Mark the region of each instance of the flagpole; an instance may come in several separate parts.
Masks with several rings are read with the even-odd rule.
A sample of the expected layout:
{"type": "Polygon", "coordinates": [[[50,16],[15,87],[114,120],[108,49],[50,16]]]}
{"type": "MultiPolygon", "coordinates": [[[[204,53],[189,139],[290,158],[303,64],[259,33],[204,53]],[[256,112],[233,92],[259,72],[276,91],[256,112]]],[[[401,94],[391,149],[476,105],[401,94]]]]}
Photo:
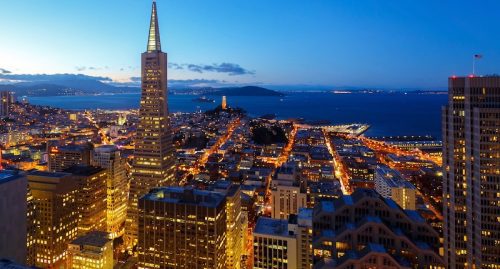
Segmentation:
{"type": "Polygon", "coordinates": [[[474,77],[475,73],[475,63],[476,55],[472,55],[474,56],[471,58],[473,58],[472,65],[472,74],[474,77]]]}

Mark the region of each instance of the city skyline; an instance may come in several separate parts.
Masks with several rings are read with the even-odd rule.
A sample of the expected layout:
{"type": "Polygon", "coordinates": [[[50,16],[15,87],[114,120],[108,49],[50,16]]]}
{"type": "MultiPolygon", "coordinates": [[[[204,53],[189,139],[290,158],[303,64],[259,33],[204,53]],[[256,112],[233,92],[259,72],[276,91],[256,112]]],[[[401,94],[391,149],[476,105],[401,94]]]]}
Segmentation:
{"type": "MultiPolygon", "coordinates": [[[[118,269],[145,268],[298,269],[409,268],[455,269],[500,268],[500,78],[488,61],[496,61],[496,27],[482,27],[495,20],[493,1],[466,8],[467,1],[422,4],[368,0],[353,3],[317,1],[302,6],[299,2],[277,0],[270,2],[197,3],[195,10],[191,3],[149,0],[149,13],[142,14],[142,3],[112,0],[92,5],[105,7],[95,13],[80,2],[41,5],[26,0],[30,5],[24,17],[32,11],[57,10],[53,17],[56,27],[44,29],[44,22],[26,22],[35,30],[39,27],[54,35],[60,34],[60,41],[29,48],[37,35],[8,39],[20,43],[11,54],[7,48],[0,53],[8,56],[6,63],[25,52],[16,63],[37,68],[45,56],[43,74],[20,74],[0,66],[0,237],[0,268],[118,269]],[[55,66],[65,67],[60,60],[71,65],[82,59],[106,64],[72,66],[78,73],[49,74],[55,66]],[[451,65],[461,72],[458,54],[467,54],[472,72],[444,74],[451,65]],[[140,58],[140,68],[111,66],[126,51],[125,59],[140,58]],[[334,88],[325,84],[352,80],[383,85],[334,88]],[[448,92],[434,90],[433,84],[448,78],[448,92]],[[136,16],[149,18],[147,26],[125,15],[129,11],[136,16]],[[400,87],[398,91],[382,91],[410,81],[414,87],[400,87]],[[342,31],[329,25],[350,21],[342,31]],[[124,80],[112,76],[117,69],[127,75],[124,80]],[[145,35],[136,38],[134,22],[145,35]],[[126,30],[131,44],[118,37],[126,30]],[[211,88],[231,85],[251,85],[246,87],[211,88]],[[483,46],[469,54],[471,44],[483,46]],[[225,56],[232,60],[211,61],[225,56]],[[85,19],[90,12],[97,20],[85,19]],[[137,51],[140,38],[145,44],[137,51]],[[436,16],[446,9],[447,16],[436,16]],[[445,24],[455,26],[444,31],[445,24]],[[305,78],[315,82],[302,84],[305,78]],[[210,31],[217,28],[219,36],[210,31]]],[[[13,26],[22,28],[26,21],[20,19],[13,26]]],[[[16,14],[16,7],[10,6],[9,13],[16,14]]]]}
{"type": "MultiPolygon", "coordinates": [[[[500,57],[495,48],[500,46],[493,12],[499,8],[499,3],[488,1],[478,5],[464,1],[455,2],[395,3],[368,1],[354,3],[320,1],[306,4],[302,2],[233,2],[229,4],[222,2],[198,3],[198,8],[192,9],[190,3],[160,1],[159,12],[168,15],[159,18],[165,38],[164,49],[172,54],[169,69],[171,79],[185,81],[190,85],[218,85],[251,84],[277,86],[342,87],[417,88],[446,89],[446,77],[453,75],[466,75],[472,72],[472,55],[479,53],[485,56],[477,65],[477,74],[495,74],[494,65],[500,57]],[[470,19],[465,21],[455,14],[468,14],[470,19]]],[[[129,56],[144,50],[144,34],[141,30],[148,25],[142,18],[147,14],[149,1],[129,1],[119,5],[115,1],[97,2],[41,3],[29,1],[7,2],[0,12],[0,29],[7,41],[1,52],[0,80],[4,83],[34,78],[25,74],[83,74],[102,78],[107,82],[120,82],[137,85],[140,67],[139,60],[129,56]],[[111,10],[117,16],[105,16],[111,10]],[[51,14],[55,9],[65,11],[51,14]]]]}

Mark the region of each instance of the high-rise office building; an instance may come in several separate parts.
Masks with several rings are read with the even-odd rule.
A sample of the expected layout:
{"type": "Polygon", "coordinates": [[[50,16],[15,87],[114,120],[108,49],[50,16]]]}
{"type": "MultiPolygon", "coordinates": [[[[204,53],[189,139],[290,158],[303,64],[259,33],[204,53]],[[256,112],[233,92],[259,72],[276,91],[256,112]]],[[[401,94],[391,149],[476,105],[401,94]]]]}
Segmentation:
{"type": "Polygon", "coordinates": [[[500,207],[499,203],[500,197],[500,96],[500,77],[453,77],[449,78],[448,105],[443,110],[443,175],[444,237],[445,259],[449,268],[500,268],[500,207]]]}
{"type": "Polygon", "coordinates": [[[265,217],[260,217],[257,221],[254,231],[253,238],[254,257],[253,264],[253,269],[278,268],[297,268],[297,241],[295,235],[288,230],[288,220],[284,219],[276,219],[265,217]]]}
{"type": "Polygon", "coordinates": [[[92,165],[107,169],[107,178],[106,182],[107,196],[107,231],[112,239],[123,235],[124,234],[128,197],[128,185],[126,172],[125,170],[126,160],[120,156],[121,154],[117,147],[112,145],[103,145],[93,150],[91,161],[92,165]]]}
{"type": "Polygon", "coordinates": [[[108,177],[106,169],[100,167],[75,165],[63,171],[71,174],[79,186],[77,194],[77,204],[79,216],[78,221],[78,235],[80,236],[92,231],[106,231],[106,216],[107,203],[106,182],[108,177]]]}
{"type": "Polygon", "coordinates": [[[293,230],[297,237],[297,250],[298,248],[297,260],[298,268],[303,269],[308,269],[312,268],[313,262],[313,249],[312,245],[313,235],[313,226],[312,222],[313,210],[312,208],[300,208],[297,215],[294,214],[289,216],[289,230],[293,230]]]}
{"type": "Polygon", "coordinates": [[[307,194],[304,187],[300,184],[295,166],[288,164],[282,166],[277,170],[275,178],[271,183],[272,185],[272,218],[287,220],[290,214],[297,214],[300,207],[307,207],[307,194]]]}
{"type": "Polygon", "coordinates": [[[36,205],[33,196],[28,184],[27,197],[27,211],[26,222],[28,230],[26,235],[27,241],[26,245],[27,247],[27,253],[26,264],[32,266],[34,265],[36,260],[35,253],[36,248],[35,248],[37,229],[37,222],[35,214],[36,212],[36,205]]]}
{"type": "Polygon", "coordinates": [[[0,91],[0,117],[5,117],[9,116],[10,111],[10,107],[12,103],[13,97],[13,93],[12,93],[8,91],[0,91]]]}
{"type": "Polygon", "coordinates": [[[48,162],[48,167],[49,171],[54,172],[61,172],[66,169],[74,165],[90,165],[90,154],[91,148],[86,145],[66,145],[64,146],[48,146],[48,153],[49,157],[48,162]]]}
{"type": "Polygon", "coordinates": [[[157,13],[156,2],[153,2],[147,47],[147,51],[141,55],[142,71],[142,90],[139,114],[139,121],[136,132],[134,156],[132,171],[126,230],[128,244],[132,245],[137,241],[138,223],[138,199],[155,187],[175,184],[175,165],[173,151],[173,145],[168,106],[167,73],[167,54],[161,51],[160,37],[157,13]]]}
{"type": "Polygon", "coordinates": [[[67,262],[68,268],[79,269],[113,269],[113,241],[109,239],[109,235],[105,232],[94,231],[77,238],[68,244],[68,257],[67,262]]]}
{"type": "Polygon", "coordinates": [[[77,201],[78,183],[69,173],[53,172],[34,171],[27,174],[29,188],[35,205],[35,211],[36,231],[34,237],[35,266],[43,268],[58,268],[66,265],[67,251],[67,244],[73,240],[77,235],[78,215],[77,201]]]}
{"type": "Polygon", "coordinates": [[[227,238],[227,227],[226,200],[224,195],[218,192],[194,189],[190,187],[162,187],[153,190],[139,200],[139,234],[137,248],[139,261],[138,268],[180,268],[184,269],[199,268],[226,268],[227,260],[226,250],[227,238]]]}
{"type": "Polygon", "coordinates": [[[277,184],[272,190],[272,217],[279,219],[288,219],[289,214],[297,214],[300,207],[307,207],[307,194],[301,190],[301,187],[295,184],[293,185],[289,185],[277,184]]]}
{"type": "Polygon", "coordinates": [[[226,200],[226,220],[227,224],[226,235],[226,256],[227,260],[226,264],[226,268],[231,269],[237,269],[246,268],[242,264],[242,257],[246,254],[245,247],[246,245],[245,236],[247,225],[245,222],[247,221],[243,214],[241,206],[241,193],[240,186],[224,180],[218,180],[213,186],[212,190],[220,193],[224,195],[226,200]]]}
{"type": "Polygon", "coordinates": [[[27,198],[27,180],[25,176],[14,171],[2,170],[0,172],[0,257],[11,260],[18,263],[24,264],[27,262],[28,250],[28,240],[27,236],[29,227],[27,220],[28,209],[27,198]]]}
{"type": "Polygon", "coordinates": [[[262,217],[258,219],[254,233],[254,238],[253,242],[254,252],[253,268],[284,268],[307,269],[312,268],[312,210],[308,208],[300,208],[297,214],[290,214],[288,219],[277,219],[262,217]]]}
{"type": "Polygon", "coordinates": [[[314,238],[313,247],[315,259],[315,268],[431,268],[444,268],[444,259],[438,254],[441,246],[439,234],[414,210],[404,210],[391,199],[385,198],[374,190],[358,188],[350,195],[344,195],[332,201],[324,200],[315,205],[313,216],[313,234],[314,238]]]}

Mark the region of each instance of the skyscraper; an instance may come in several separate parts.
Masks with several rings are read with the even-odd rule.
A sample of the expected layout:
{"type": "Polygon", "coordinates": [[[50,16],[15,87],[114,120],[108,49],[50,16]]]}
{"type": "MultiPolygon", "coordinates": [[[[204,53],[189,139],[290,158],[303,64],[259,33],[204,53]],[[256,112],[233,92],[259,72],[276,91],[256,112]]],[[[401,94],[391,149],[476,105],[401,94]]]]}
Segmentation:
{"type": "Polygon", "coordinates": [[[0,116],[3,117],[9,116],[10,108],[13,98],[13,94],[11,92],[7,91],[0,91],[0,116]]]}
{"type": "Polygon", "coordinates": [[[67,254],[67,244],[73,240],[77,235],[78,221],[78,209],[77,205],[78,183],[69,173],[53,172],[34,171],[27,174],[29,188],[31,192],[35,208],[36,231],[34,236],[35,266],[42,268],[58,268],[65,265],[67,254]]]}
{"type": "Polygon", "coordinates": [[[257,222],[254,232],[253,243],[254,252],[253,257],[253,269],[266,268],[286,268],[307,269],[312,268],[312,216],[313,210],[309,208],[300,208],[297,214],[290,214],[288,219],[277,219],[265,217],[260,217],[257,222]]]}
{"type": "Polygon", "coordinates": [[[48,162],[48,167],[49,171],[54,172],[60,172],[75,165],[90,165],[90,154],[91,148],[87,145],[73,145],[55,146],[48,146],[48,153],[49,157],[48,162]]]}
{"type": "Polygon", "coordinates": [[[226,265],[226,269],[240,269],[245,267],[241,264],[242,258],[246,253],[244,248],[246,243],[243,235],[246,231],[246,219],[244,219],[241,208],[241,193],[240,186],[224,180],[218,180],[213,186],[213,191],[223,194],[226,199],[226,222],[227,226],[226,235],[226,256],[227,260],[226,265]]]}
{"type": "Polygon", "coordinates": [[[234,240],[226,237],[231,234],[227,232],[227,205],[226,197],[221,193],[214,191],[198,190],[191,187],[163,187],[153,190],[139,200],[139,232],[137,248],[139,261],[138,268],[169,268],[173,269],[208,268],[227,268],[227,253],[226,246],[229,240],[234,240]]]}
{"type": "Polygon", "coordinates": [[[443,173],[444,237],[445,259],[449,268],[500,268],[500,222],[498,218],[500,211],[499,201],[500,193],[499,185],[500,177],[500,77],[455,77],[449,78],[449,104],[443,110],[443,173]]]}
{"type": "Polygon", "coordinates": [[[78,183],[78,190],[76,198],[79,216],[78,221],[78,235],[81,236],[91,231],[106,231],[107,201],[106,182],[108,177],[107,170],[103,168],[91,166],[84,166],[76,165],[64,171],[72,174],[72,178],[78,183]]]}
{"type": "Polygon", "coordinates": [[[128,190],[127,177],[125,169],[125,159],[122,158],[120,152],[116,146],[112,145],[104,145],[94,149],[91,161],[92,165],[101,167],[107,169],[108,178],[106,182],[107,196],[107,231],[112,239],[123,235],[125,224],[127,206],[128,190]]]}
{"type": "Polygon", "coordinates": [[[147,50],[141,55],[142,71],[142,91],[139,114],[139,121],[136,132],[134,158],[132,170],[126,232],[129,245],[137,242],[138,222],[138,199],[155,187],[175,184],[174,179],[174,164],[172,136],[168,108],[167,71],[167,54],[162,52],[161,48],[156,4],[153,0],[147,50]]]}
{"type": "Polygon", "coordinates": [[[271,185],[272,197],[272,218],[281,219],[288,219],[290,214],[298,214],[299,208],[307,206],[307,194],[302,186],[301,186],[295,166],[286,164],[277,169],[276,176],[272,181],[271,185]]]}
{"type": "Polygon", "coordinates": [[[0,172],[0,230],[0,257],[8,259],[23,264],[27,261],[28,252],[27,245],[28,240],[27,237],[29,227],[27,218],[28,212],[27,189],[27,178],[22,174],[17,173],[13,171],[4,170],[0,172]]]}

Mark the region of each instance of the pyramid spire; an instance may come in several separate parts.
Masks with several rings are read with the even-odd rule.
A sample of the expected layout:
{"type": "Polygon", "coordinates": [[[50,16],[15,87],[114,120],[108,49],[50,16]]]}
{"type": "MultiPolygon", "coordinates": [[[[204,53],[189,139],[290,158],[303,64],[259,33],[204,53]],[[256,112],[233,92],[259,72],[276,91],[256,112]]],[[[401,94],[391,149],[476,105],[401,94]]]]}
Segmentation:
{"type": "Polygon", "coordinates": [[[160,51],[161,51],[160,35],[159,31],[158,20],[156,4],[156,0],[153,0],[152,7],[151,18],[149,32],[147,50],[147,52],[160,51]]]}

